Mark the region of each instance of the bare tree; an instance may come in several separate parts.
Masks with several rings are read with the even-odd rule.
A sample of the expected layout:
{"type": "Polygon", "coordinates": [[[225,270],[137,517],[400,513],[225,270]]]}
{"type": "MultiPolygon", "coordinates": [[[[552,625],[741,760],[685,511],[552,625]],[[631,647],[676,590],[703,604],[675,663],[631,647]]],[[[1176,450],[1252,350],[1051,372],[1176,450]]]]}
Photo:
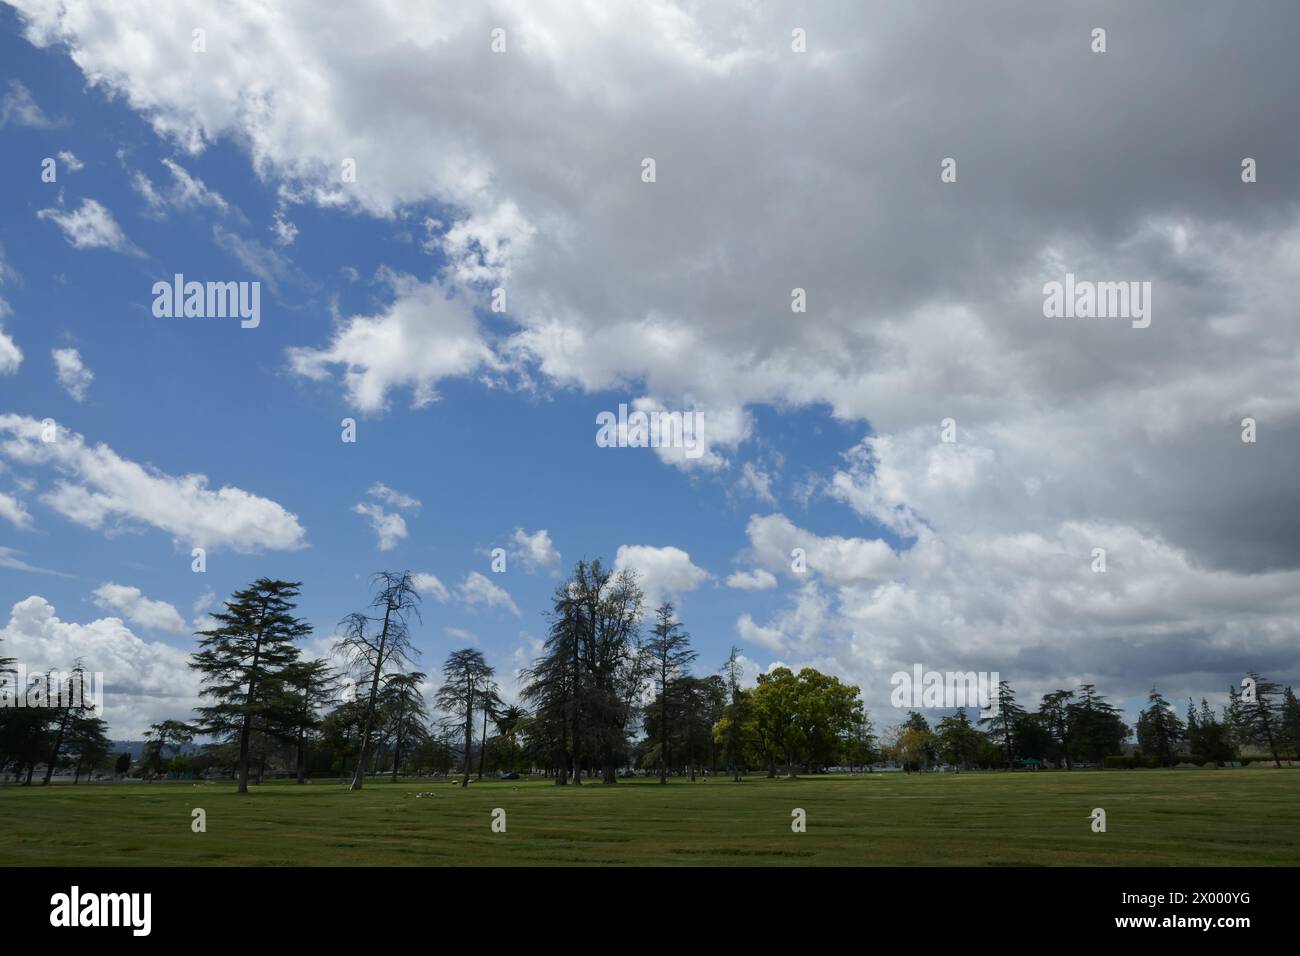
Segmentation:
{"type": "Polygon", "coordinates": [[[350,665],[370,683],[362,729],[359,757],[350,788],[355,791],[361,789],[368,764],[381,678],[387,668],[403,669],[411,663],[411,655],[419,653],[411,644],[407,619],[413,614],[418,621],[420,597],[414,587],[409,570],[401,572],[382,571],[374,575],[371,583],[377,590],[369,608],[379,613],[372,616],[358,611],[344,618],[340,626],[344,636],[335,644],[335,650],[345,655],[350,665]]]}

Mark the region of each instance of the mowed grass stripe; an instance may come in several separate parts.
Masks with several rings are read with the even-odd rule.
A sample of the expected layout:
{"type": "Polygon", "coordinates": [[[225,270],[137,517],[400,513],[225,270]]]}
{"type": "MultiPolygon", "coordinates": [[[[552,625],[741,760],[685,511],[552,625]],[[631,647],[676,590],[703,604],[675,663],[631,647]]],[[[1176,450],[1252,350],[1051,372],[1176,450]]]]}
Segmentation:
{"type": "Polygon", "coordinates": [[[356,794],[336,784],[268,784],[240,797],[228,783],[103,784],[0,789],[0,863],[8,865],[1034,865],[1295,865],[1300,863],[1300,771],[1243,769],[1234,770],[925,775],[884,774],[827,778],[672,781],[665,787],[650,779],[564,787],[542,782],[484,782],[461,788],[427,781],[373,782],[356,794]],[[1092,833],[1089,819],[1094,806],[1107,810],[1107,833],[1092,833]],[[807,833],[791,833],[791,811],[797,806],[807,811],[807,833]],[[498,806],[507,812],[507,833],[491,832],[491,812],[498,806]],[[207,811],[207,833],[191,832],[191,809],[207,811]]]}

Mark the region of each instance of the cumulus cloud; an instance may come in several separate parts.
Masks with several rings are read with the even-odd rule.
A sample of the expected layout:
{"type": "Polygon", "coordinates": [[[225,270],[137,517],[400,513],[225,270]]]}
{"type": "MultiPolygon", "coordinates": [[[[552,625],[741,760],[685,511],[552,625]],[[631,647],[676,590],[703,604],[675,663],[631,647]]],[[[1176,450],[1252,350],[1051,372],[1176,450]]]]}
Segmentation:
{"type": "Polygon", "coordinates": [[[102,609],[119,612],[128,622],[144,628],[169,631],[175,633],[186,633],[188,629],[186,623],[176,608],[170,603],[146,598],[139,588],[107,582],[94,591],[94,603],[102,609]]]}
{"type": "Polygon", "coordinates": [[[460,600],[467,605],[473,606],[481,604],[490,607],[501,607],[518,617],[521,612],[507,591],[479,572],[470,572],[462,583],[458,592],[460,600]]]}
{"type": "Polygon", "coordinates": [[[378,546],[381,551],[390,551],[409,535],[405,520],[400,514],[387,512],[380,506],[371,502],[363,502],[355,504],[352,511],[368,518],[378,540],[378,546]]]}
{"type": "Polygon", "coordinates": [[[13,414],[0,414],[0,457],[14,467],[53,469],[58,475],[40,498],[44,503],[73,522],[94,529],[112,530],[143,524],[171,534],[177,547],[225,548],[243,553],[265,550],[291,550],[304,546],[305,532],[294,515],[275,502],[230,485],[210,490],[207,477],[201,474],[171,475],[153,467],[124,459],[103,443],[91,447],[80,434],[56,425],[55,441],[44,441],[45,427],[41,421],[13,414]]]}
{"type": "Polygon", "coordinates": [[[450,596],[448,589],[435,575],[425,572],[412,574],[412,583],[416,590],[422,594],[428,595],[440,602],[444,603],[449,600],[450,596]]]}
{"type": "Polygon", "coordinates": [[[52,669],[66,673],[81,658],[89,675],[103,674],[104,708],[100,716],[107,720],[113,738],[139,738],[151,723],[191,713],[199,701],[199,680],[189,665],[189,653],[166,644],[142,640],[118,617],[105,617],[82,624],[59,619],[53,606],[42,596],[33,595],[13,605],[8,623],[0,629],[6,654],[17,659],[30,673],[52,669]]]}
{"type": "Polygon", "coordinates": [[[614,567],[618,571],[629,569],[635,571],[644,594],[647,607],[654,608],[666,600],[679,601],[682,595],[693,590],[712,578],[709,572],[693,564],[687,552],[674,546],[661,547],[638,545],[621,545],[616,553],[614,567]]]}
{"type": "Polygon", "coordinates": [[[512,545],[508,552],[512,558],[522,564],[527,572],[532,573],[539,570],[551,570],[558,567],[561,559],[560,554],[553,544],[548,531],[542,528],[530,535],[521,528],[516,528],[511,536],[512,545]]]}
{"type": "MultiPolygon", "coordinates": [[[[381,551],[391,550],[408,537],[408,528],[404,517],[400,513],[387,511],[382,505],[371,502],[363,502],[355,505],[352,510],[368,518],[378,538],[378,546],[381,551]]],[[[368,489],[367,494],[381,502],[402,511],[417,513],[422,505],[419,500],[390,488],[381,482],[377,482],[368,489]]]]}
{"type": "Polygon", "coordinates": [[[298,347],[289,352],[290,367],[298,374],[313,380],[328,380],[334,368],[339,367],[349,401],[368,414],[386,409],[389,392],[398,387],[411,387],[414,407],[425,407],[437,398],[436,385],[445,378],[470,374],[482,366],[495,364],[491,351],[482,336],[471,304],[462,296],[451,294],[436,282],[423,283],[409,276],[389,275],[388,279],[394,298],[378,315],[349,317],[336,330],[330,344],[324,348],[298,347]]]}
{"type": "Polygon", "coordinates": [[[84,164],[71,150],[62,150],[57,153],[57,158],[67,172],[72,173],[78,172],[84,168],[84,164]]]}
{"type": "Polygon", "coordinates": [[[84,199],[80,207],[72,211],[56,208],[48,208],[37,211],[38,218],[51,220],[61,229],[70,245],[77,249],[105,248],[126,254],[139,255],[139,250],[132,245],[110,211],[95,199],[84,199]]]}
{"type": "Polygon", "coordinates": [[[769,571],[760,568],[751,570],[734,572],[726,578],[726,582],[729,587],[744,590],[763,590],[777,587],[777,578],[769,571]]]}
{"type": "Polygon", "coordinates": [[[94,378],[93,372],[86,367],[78,350],[73,348],[52,349],[52,356],[55,363],[58,382],[76,402],[85,401],[87,391],[94,378]]]}
{"type": "Polygon", "coordinates": [[[641,2],[614,16],[566,3],[316,8],[231,4],[227,42],[198,62],[145,2],[125,3],[108,19],[86,0],[16,0],[33,43],[66,46],[90,82],[122,96],[166,139],[194,153],[221,137],[243,145],[259,175],[284,187],[287,200],[394,219],[421,202],[438,208],[428,246],[446,263],[434,278],[395,281],[391,303],[289,353],[297,374],[340,385],[361,411],[379,413],[399,388],[427,406],[444,380],[507,366],[555,386],[628,392],[655,408],[704,408],[709,451],[696,463],[660,452],[670,464],[722,470],[755,430],[751,406],[819,410],[872,431],[829,477],[811,476],[799,487],[847,506],[861,528],[813,535],[777,514],[749,526],[757,566],[788,577],[791,547],[806,547],[811,581],[797,583],[806,621],[822,600],[830,603],[823,640],[803,647],[801,621],[774,624],[799,660],[862,662],[960,648],[942,634],[1010,640],[1030,628],[1041,651],[1008,645],[1028,673],[1055,659],[1060,680],[1121,662],[1135,684],[1178,665],[1237,670],[1241,655],[1294,675],[1297,661],[1276,651],[1292,607],[1277,585],[1300,567],[1300,411],[1293,299],[1300,277],[1300,182],[1277,175],[1244,187],[1225,141],[1261,157],[1300,153],[1300,129],[1268,118],[1289,115],[1300,9],[1271,2],[1250,19],[1225,6],[1194,17],[1119,6],[1108,13],[1136,56],[1087,57],[1068,6],[1026,19],[1015,5],[953,5],[940,32],[924,5],[827,2],[802,11],[811,52],[790,53],[788,12],[768,4],[641,2]],[[1067,273],[1153,282],[1152,327],[1044,319],[1041,286],[1067,273]],[[1019,608],[1010,597],[1081,596],[1055,555],[1098,533],[1150,559],[1129,562],[1118,618],[1101,628],[1093,604],[1019,608]],[[1195,599],[1181,647],[1151,635],[1142,593],[1197,583],[1227,604],[1218,611],[1195,599]],[[511,304],[501,339],[489,340],[472,314],[486,287],[508,277],[511,304]],[[511,33],[510,70],[483,67],[483,36],[502,23],[511,33]],[[1263,638],[1249,651],[1233,644],[1246,624],[1236,594],[1251,594],[1263,638]],[[1244,446],[1237,435],[1244,416],[1259,419],[1262,441],[1244,446]],[[1227,70],[1191,50],[1249,59],[1250,69],[1227,70]],[[939,184],[939,159],[956,153],[959,181],[939,184]],[[657,159],[658,182],[639,181],[644,155],[657,159]],[[357,182],[339,180],[341,156],[357,160],[357,182]],[[956,444],[938,440],[944,418],[958,422],[956,444]],[[806,289],[808,312],[790,312],[793,288],[806,289]],[[1020,105],[1014,129],[999,114],[1009,101],[1020,105]]]}

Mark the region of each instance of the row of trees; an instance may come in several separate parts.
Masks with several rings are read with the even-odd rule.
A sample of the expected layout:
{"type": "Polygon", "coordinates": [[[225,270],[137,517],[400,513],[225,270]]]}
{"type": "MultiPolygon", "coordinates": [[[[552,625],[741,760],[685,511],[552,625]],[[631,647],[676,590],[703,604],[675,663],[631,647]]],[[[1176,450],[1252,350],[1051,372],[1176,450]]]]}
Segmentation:
{"type": "MultiPolygon", "coordinates": [[[[306,776],[337,773],[358,790],[374,772],[460,773],[463,787],[474,773],[540,768],[562,786],[593,776],[614,784],[621,769],[637,766],[666,782],[670,773],[696,774],[726,767],[737,781],[752,768],[789,776],[830,766],[860,767],[885,757],[915,770],[941,762],[960,768],[1009,767],[1038,762],[1069,768],[1119,754],[1132,735],[1121,714],[1091,684],[1045,694],[1032,712],[1019,705],[1009,682],[999,684],[994,714],[972,721],[962,709],[932,726],[916,711],[878,740],[856,687],[811,668],[776,668],[746,689],[736,647],[716,674],[692,674],[698,656],[671,602],[655,608],[643,633],[644,595],[633,571],[582,561],[553,594],[546,639],[538,659],[523,674],[520,705],[507,705],[481,651],[457,649],[444,660],[432,718],[426,704],[427,674],[417,670],[410,626],[419,619],[420,598],[409,573],[382,571],[372,578],[373,596],[366,609],[344,617],[334,649],[344,668],[301,654],[312,628],[295,614],[300,583],[262,578],[232,595],[200,637],[190,664],[201,674],[204,703],[191,721],[165,720],[149,728],[140,773],[230,771],[242,793],[269,771],[306,776]]],[[[1139,752],[1167,766],[1188,755],[1218,763],[1233,759],[1242,747],[1262,748],[1278,761],[1300,741],[1300,708],[1292,691],[1252,674],[1253,694],[1233,693],[1221,716],[1204,701],[1181,719],[1155,689],[1136,723],[1139,752]]],[[[46,783],[59,764],[75,767],[76,779],[108,758],[107,728],[84,699],[77,705],[0,709],[0,774],[27,775],[44,762],[46,783]]],[[[14,662],[0,657],[0,682],[14,662]]]]}
{"type": "Polygon", "coordinates": [[[85,668],[78,660],[67,675],[51,672],[35,676],[26,688],[10,687],[14,659],[0,656],[0,693],[24,694],[26,706],[0,707],[0,780],[8,773],[30,785],[37,764],[45,764],[44,783],[49,783],[56,766],[67,763],[74,769],[74,782],[79,782],[82,774],[99,766],[109,754],[110,744],[106,721],[95,715],[93,702],[87,695],[85,668]]]}
{"type": "Polygon", "coordinates": [[[1279,767],[1281,759],[1295,755],[1300,744],[1300,702],[1290,687],[1285,688],[1253,671],[1248,676],[1249,691],[1230,688],[1228,703],[1219,716],[1203,697],[1198,709],[1189,699],[1184,720],[1154,687],[1148,697],[1148,707],[1141,712],[1136,727],[1139,750],[1167,767],[1182,758],[1221,763],[1235,759],[1242,749],[1250,748],[1269,756],[1279,767]]]}

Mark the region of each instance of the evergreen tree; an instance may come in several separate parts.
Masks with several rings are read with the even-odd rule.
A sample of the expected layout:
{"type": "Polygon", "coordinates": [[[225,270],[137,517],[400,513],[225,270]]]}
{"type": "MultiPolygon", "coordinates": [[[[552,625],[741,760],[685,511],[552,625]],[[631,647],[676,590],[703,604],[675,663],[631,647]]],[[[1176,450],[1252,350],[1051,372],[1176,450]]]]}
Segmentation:
{"type": "Polygon", "coordinates": [[[1067,707],[1067,729],[1075,760],[1100,765],[1106,756],[1119,754],[1124,743],[1130,735],[1130,730],[1124,722],[1118,709],[1109,704],[1105,697],[1096,693],[1095,685],[1085,683],[1080,686],[1075,698],[1067,707]]]}
{"type": "Polygon", "coordinates": [[[652,664],[659,690],[658,724],[659,752],[659,780],[661,784],[667,784],[667,746],[670,739],[669,720],[669,696],[674,683],[682,678],[697,655],[690,647],[690,638],[679,621],[674,620],[672,603],[665,602],[656,611],[657,620],[645,649],[652,664]]]}
{"type": "Polygon", "coordinates": [[[1255,672],[1249,672],[1248,677],[1253,687],[1253,701],[1244,694],[1240,702],[1242,725],[1249,740],[1257,746],[1265,748],[1273,758],[1276,766],[1280,766],[1279,746],[1282,727],[1282,702],[1280,698],[1280,686],[1255,672]]]}
{"type": "Polygon", "coordinates": [[[999,683],[996,698],[996,711],[989,716],[979,718],[979,724],[989,726],[988,736],[1001,749],[1008,769],[1012,768],[1015,754],[1016,736],[1018,726],[1024,717],[1026,712],[1016,704],[1014,693],[1009,683],[1004,680],[999,683]]]}
{"type": "Polygon", "coordinates": [[[437,693],[435,703],[440,710],[449,715],[449,719],[462,724],[464,732],[464,757],[461,787],[468,787],[473,740],[473,716],[479,704],[479,695],[487,693],[492,687],[493,668],[488,666],[482,653],[474,648],[465,648],[451,653],[443,664],[444,683],[437,693]]]}
{"type": "Polygon", "coordinates": [[[1186,738],[1186,729],[1182,721],[1156,688],[1152,688],[1148,700],[1148,708],[1140,713],[1137,723],[1138,744],[1143,754],[1155,755],[1164,766],[1172,766],[1180,744],[1186,738]]]}
{"type": "Polygon", "coordinates": [[[1054,744],[1054,758],[1059,766],[1063,762],[1066,769],[1072,769],[1070,753],[1071,748],[1070,731],[1070,704],[1074,696],[1073,692],[1065,690],[1057,690],[1043,696],[1038,713],[1039,721],[1052,739],[1054,744]]]}
{"type": "Polygon", "coordinates": [[[310,634],[310,626],[292,614],[299,591],[300,583],[260,578],[247,589],[235,592],[222,611],[210,615],[218,626],[201,632],[200,650],[193,655],[190,666],[202,673],[203,694],[215,703],[199,708],[201,732],[223,739],[238,739],[238,793],[247,793],[252,736],[267,715],[268,710],[279,703],[280,678],[282,671],[296,660],[299,652],[294,643],[310,634]]]}

